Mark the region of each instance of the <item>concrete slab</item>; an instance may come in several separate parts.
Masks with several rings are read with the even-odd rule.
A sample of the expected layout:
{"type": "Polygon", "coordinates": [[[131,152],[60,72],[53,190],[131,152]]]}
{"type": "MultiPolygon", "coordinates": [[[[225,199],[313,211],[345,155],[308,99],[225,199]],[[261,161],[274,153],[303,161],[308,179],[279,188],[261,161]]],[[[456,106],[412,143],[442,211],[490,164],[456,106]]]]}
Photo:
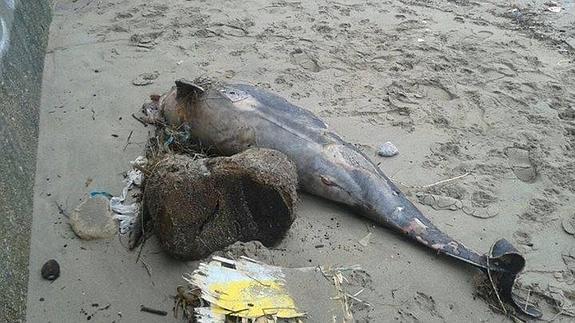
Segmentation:
{"type": "Polygon", "coordinates": [[[25,316],[26,292],[27,286],[30,230],[32,219],[32,192],[34,180],[40,98],[40,87],[48,27],[51,18],[48,1],[36,0],[26,1],[0,0],[0,322],[21,322],[25,316]]]}

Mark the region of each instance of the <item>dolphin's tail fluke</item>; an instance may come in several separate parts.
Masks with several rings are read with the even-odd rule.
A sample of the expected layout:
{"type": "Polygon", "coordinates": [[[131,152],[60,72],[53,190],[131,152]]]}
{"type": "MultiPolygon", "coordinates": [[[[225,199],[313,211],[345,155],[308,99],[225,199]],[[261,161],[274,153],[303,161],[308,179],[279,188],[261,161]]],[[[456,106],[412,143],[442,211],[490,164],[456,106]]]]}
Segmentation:
{"type": "Polygon", "coordinates": [[[506,239],[496,241],[487,254],[480,254],[460,243],[436,227],[382,172],[376,176],[367,172],[355,172],[355,180],[362,185],[366,191],[373,192],[366,197],[368,206],[363,211],[378,223],[402,233],[423,245],[437,252],[467,263],[481,269],[488,277],[500,300],[511,305],[518,311],[531,317],[539,318],[543,315],[537,308],[522,301],[514,295],[513,288],[516,277],[523,269],[525,265],[525,259],[506,239]]]}

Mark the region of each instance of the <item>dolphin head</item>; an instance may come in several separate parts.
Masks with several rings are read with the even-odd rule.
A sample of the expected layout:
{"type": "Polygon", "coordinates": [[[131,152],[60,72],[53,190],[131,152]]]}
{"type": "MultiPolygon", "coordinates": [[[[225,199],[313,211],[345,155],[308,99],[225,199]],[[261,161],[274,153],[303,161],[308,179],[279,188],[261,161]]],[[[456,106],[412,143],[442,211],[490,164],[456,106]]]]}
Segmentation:
{"type": "Polygon", "coordinates": [[[190,81],[182,79],[175,81],[176,85],[173,87],[166,93],[159,98],[159,109],[167,125],[178,128],[185,122],[190,121],[186,108],[187,104],[193,104],[196,99],[202,95],[205,91],[203,88],[190,81]]]}

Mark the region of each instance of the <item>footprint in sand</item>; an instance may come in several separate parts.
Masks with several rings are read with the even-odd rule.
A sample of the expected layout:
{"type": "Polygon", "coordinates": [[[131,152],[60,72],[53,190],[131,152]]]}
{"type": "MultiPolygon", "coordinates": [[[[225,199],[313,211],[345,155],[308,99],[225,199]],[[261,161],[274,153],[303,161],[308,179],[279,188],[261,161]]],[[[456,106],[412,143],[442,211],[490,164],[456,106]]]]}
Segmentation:
{"type": "Polygon", "coordinates": [[[564,215],[562,218],[562,226],[565,232],[571,235],[574,235],[575,237],[575,214],[567,214],[569,215],[564,215]]]}
{"type": "Polygon", "coordinates": [[[431,81],[424,84],[420,84],[417,86],[421,95],[431,100],[440,101],[449,101],[458,97],[438,82],[434,81],[431,81]]]}
{"type": "Polygon", "coordinates": [[[455,211],[460,210],[464,213],[480,219],[488,219],[497,216],[499,213],[498,209],[493,205],[478,206],[472,201],[463,201],[452,197],[440,195],[418,192],[416,195],[420,204],[431,206],[434,210],[446,210],[455,211]]]}
{"type": "Polygon", "coordinates": [[[507,154],[509,164],[511,167],[516,177],[522,181],[527,183],[531,183],[535,181],[537,174],[536,169],[531,160],[529,156],[529,151],[521,148],[508,147],[506,151],[506,156],[507,154]]]}
{"type": "Polygon", "coordinates": [[[418,199],[421,204],[430,206],[436,210],[448,210],[455,211],[460,209],[464,206],[460,200],[447,196],[438,195],[432,194],[419,193],[417,195],[418,199]]]}
{"type": "Polygon", "coordinates": [[[494,33],[490,31],[486,30],[482,30],[478,32],[477,31],[476,36],[480,39],[486,39],[492,36],[494,33]]]}
{"type": "Polygon", "coordinates": [[[532,241],[532,238],[530,234],[524,231],[517,231],[513,233],[513,237],[516,243],[519,245],[532,248],[534,245],[532,241]]]}
{"type": "Polygon", "coordinates": [[[292,63],[312,72],[318,72],[320,71],[320,67],[316,59],[310,55],[306,52],[305,52],[300,49],[296,49],[291,53],[292,63]]]}
{"type": "Polygon", "coordinates": [[[426,294],[422,292],[417,292],[416,298],[415,296],[414,299],[420,309],[430,314],[431,314],[431,316],[443,319],[443,316],[439,311],[436,305],[436,303],[432,296],[426,294]]]}
{"type": "Polygon", "coordinates": [[[569,108],[563,111],[558,114],[559,118],[566,121],[574,121],[575,119],[575,108],[569,108]]]}

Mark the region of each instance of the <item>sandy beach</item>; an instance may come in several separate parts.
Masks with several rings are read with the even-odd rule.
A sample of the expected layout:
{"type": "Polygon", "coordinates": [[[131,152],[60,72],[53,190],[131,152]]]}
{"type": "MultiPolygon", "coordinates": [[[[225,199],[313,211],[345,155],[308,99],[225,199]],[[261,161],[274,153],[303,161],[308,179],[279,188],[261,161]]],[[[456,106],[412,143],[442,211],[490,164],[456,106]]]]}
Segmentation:
{"type": "MultiPolygon", "coordinates": [[[[153,238],[146,243],[140,256],[127,250],[123,239],[84,241],[75,236],[58,206],[70,213],[93,190],[105,190],[118,196],[123,186],[122,174],[142,151],[152,127],[145,127],[131,117],[152,94],[163,94],[178,79],[206,76],[258,85],[314,112],[339,134],[373,159],[438,227],[477,251],[486,252],[499,237],[509,239],[524,255],[528,263],[516,286],[544,311],[544,319],[567,323],[575,314],[575,237],[564,229],[575,218],[575,3],[558,0],[560,12],[552,12],[544,1],[405,0],[401,1],[262,1],[56,0],[44,71],[30,257],[27,322],[180,322],[171,313],[177,285],[183,284],[182,274],[194,270],[199,263],[174,260],[163,253],[153,238]],[[50,284],[39,276],[43,262],[56,258],[62,267],[62,276],[50,284]],[[392,158],[377,157],[377,146],[390,140],[401,152],[392,158]],[[168,311],[166,318],[140,312],[140,304],[168,311]],[[150,83],[142,86],[143,73],[152,73],[150,83]]],[[[507,322],[511,320],[475,294],[474,269],[440,257],[338,205],[301,193],[295,222],[281,245],[264,252],[267,262],[278,266],[359,265],[367,272],[360,298],[372,306],[356,308],[355,320],[361,322],[507,322]],[[371,232],[367,245],[359,241],[371,232]]]]}

